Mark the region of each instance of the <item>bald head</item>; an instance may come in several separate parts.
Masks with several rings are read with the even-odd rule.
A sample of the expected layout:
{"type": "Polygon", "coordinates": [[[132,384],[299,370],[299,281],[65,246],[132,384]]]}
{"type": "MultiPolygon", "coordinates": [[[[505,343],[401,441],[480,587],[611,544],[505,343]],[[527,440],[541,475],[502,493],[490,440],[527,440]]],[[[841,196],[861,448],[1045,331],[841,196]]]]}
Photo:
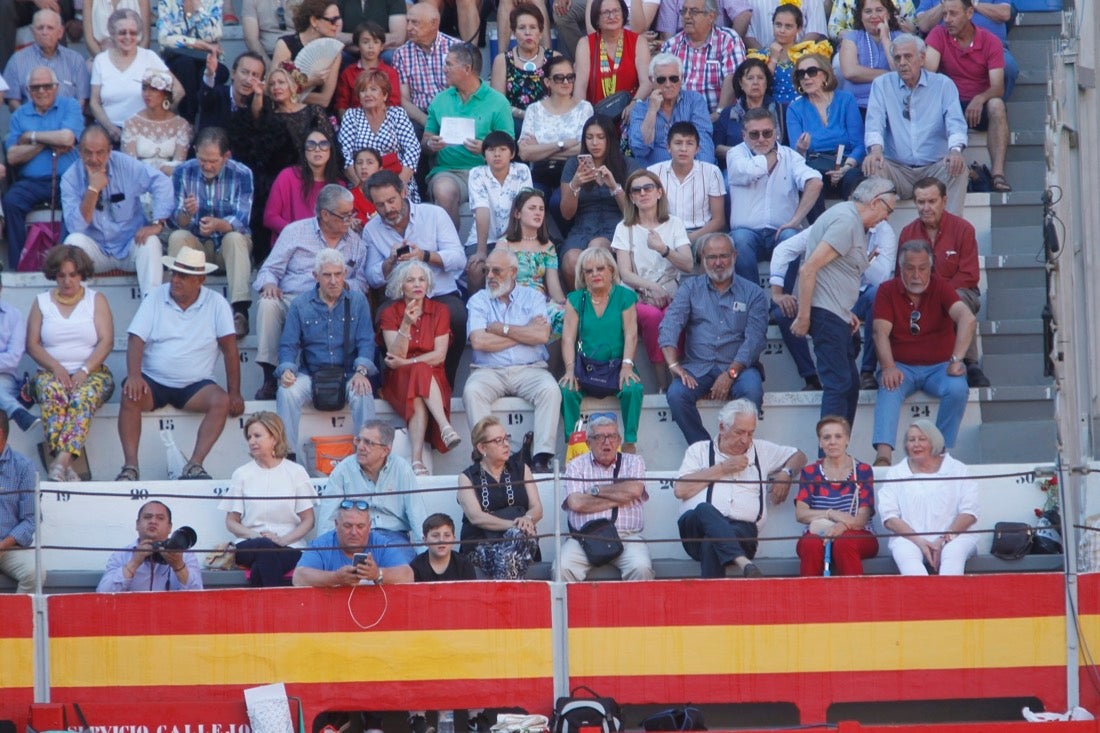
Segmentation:
{"type": "Polygon", "coordinates": [[[63,24],[61,16],[55,11],[48,9],[37,10],[33,17],[32,30],[36,43],[46,56],[52,56],[60,43],[63,33],[63,24]]]}
{"type": "Polygon", "coordinates": [[[410,7],[407,12],[407,39],[421,46],[429,46],[434,42],[439,29],[440,17],[438,9],[426,2],[418,2],[410,7]]]}

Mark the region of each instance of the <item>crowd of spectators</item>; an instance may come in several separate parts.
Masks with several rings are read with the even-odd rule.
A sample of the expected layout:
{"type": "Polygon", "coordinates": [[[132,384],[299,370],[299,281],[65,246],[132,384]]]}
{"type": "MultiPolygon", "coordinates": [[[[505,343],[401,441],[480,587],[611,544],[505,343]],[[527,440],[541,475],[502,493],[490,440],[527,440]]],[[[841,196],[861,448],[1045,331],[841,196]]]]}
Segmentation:
{"type": "MultiPolygon", "coordinates": [[[[476,41],[480,9],[472,3],[245,2],[245,54],[222,58],[223,5],[216,0],[160,1],[154,20],[148,2],[117,4],[85,4],[87,60],[63,45],[67,9],[42,8],[30,18],[35,42],[17,52],[0,46],[11,121],[5,145],[8,183],[3,200],[9,267],[21,261],[30,211],[43,205],[61,209],[61,245],[51,250],[44,273],[58,285],[38,296],[27,319],[4,304],[0,314],[24,338],[8,338],[0,367],[0,407],[24,431],[39,421],[15,396],[14,369],[24,350],[41,368],[33,382],[51,458],[49,479],[74,481],[92,415],[116,388],[106,361],[117,328],[105,297],[85,284],[96,272],[134,271],[143,301],[130,325],[118,427],[125,460],[116,480],[137,480],[141,413],[168,404],[205,415],[181,478],[208,478],[203,462],[230,417],[243,412],[237,340],[248,335],[254,298],[261,400],[275,400],[280,425],[254,418],[245,426],[256,472],[296,458],[301,405],[348,407],[356,433],[373,424],[375,396],[386,400],[409,427],[411,476],[429,473],[425,453],[473,442],[475,466],[465,472],[463,540],[513,528],[529,535],[543,510],[511,490],[551,463],[558,434],[571,434],[585,395],[618,396],[622,412],[621,453],[635,450],[644,386],[634,362],[640,339],[694,462],[683,473],[710,480],[723,454],[738,474],[764,396],[761,354],[771,311],[809,389],[822,389],[819,477],[842,471],[859,389],[881,389],[875,412],[876,465],[890,465],[901,402],[918,388],[942,400],[930,457],[952,447],[969,387],[987,386],[973,335],[980,301],[973,229],[963,218],[968,129],[987,130],[994,191],[1011,191],[1004,169],[1009,136],[1005,102],[1018,71],[1005,46],[1008,2],[850,0],[748,1],[586,2],[501,2],[501,52],[486,68],[476,41]],[[528,466],[515,465],[490,410],[502,395],[519,395],[537,406],[528,466]],[[737,400],[719,428],[749,439],[720,438],[707,459],[697,399],[737,400]],[[886,221],[900,199],[914,198],[920,216],[897,237],[886,221]],[[452,393],[461,392],[474,433],[461,436],[449,419],[452,393]],[[490,484],[526,513],[505,520],[490,513],[502,497],[490,484]],[[228,278],[225,298],[202,284],[214,271],[228,278]],[[225,388],[209,379],[219,352],[225,363],[225,388]],[[759,285],[759,261],[772,262],[770,293],[759,285]],[[862,363],[849,334],[866,321],[862,363]],[[470,348],[471,377],[458,384],[459,360],[470,348]],[[473,215],[465,245],[460,235],[464,203],[473,215]],[[547,45],[551,25],[567,40],[558,51],[547,45]]],[[[233,503],[226,526],[241,539],[300,545],[315,517],[297,506],[285,518],[253,517],[233,503]]],[[[640,532],[634,511],[646,497],[627,479],[604,498],[567,500],[571,521],[616,506],[625,532],[640,532]]],[[[730,540],[706,546],[704,575],[735,563],[754,576],[748,509],[730,540]]],[[[692,505],[680,520],[684,537],[709,536],[722,518],[692,505]]],[[[815,521],[849,501],[802,491],[798,518],[815,521]]],[[[795,451],[768,444],[763,476],[803,469],[795,451]]],[[[859,499],[829,537],[863,531],[870,502],[859,499]]],[[[591,426],[597,448],[583,476],[599,478],[611,470],[605,437],[591,426]]],[[[171,517],[140,514],[138,551],[171,517]]],[[[513,567],[526,552],[520,537],[513,558],[482,552],[481,568],[513,567]]],[[[182,561],[168,557],[175,579],[151,573],[148,582],[190,587],[182,561]]],[[[573,547],[562,574],[583,578],[586,565],[573,547]]],[[[256,570],[266,583],[294,567],[287,560],[256,570]]],[[[695,503],[701,488],[689,479],[676,494],[695,503]]],[[[623,573],[645,578],[641,557],[630,557],[623,573]]],[[[930,458],[913,463],[914,474],[943,470],[930,458]]],[[[925,561],[938,566],[940,548],[920,547],[925,561]]],[[[635,478],[645,470],[630,462],[613,470],[635,478]]],[[[389,447],[384,430],[359,445],[389,447]]],[[[418,535],[422,518],[416,515],[400,530],[418,535]]]]}

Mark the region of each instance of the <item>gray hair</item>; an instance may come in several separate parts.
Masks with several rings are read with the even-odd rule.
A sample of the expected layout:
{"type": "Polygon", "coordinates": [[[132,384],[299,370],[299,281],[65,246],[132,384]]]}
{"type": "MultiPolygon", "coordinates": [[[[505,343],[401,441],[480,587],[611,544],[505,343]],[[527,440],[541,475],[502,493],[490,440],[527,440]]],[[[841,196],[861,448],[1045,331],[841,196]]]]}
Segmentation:
{"type": "Polygon", "coordinates": [[[318,195],[315,207],[315,214],[319,219],[323,210],[328,210],[331,212],[337,203],[342,202],[353,202],[354,198],[351,191],[340,185],[336,184],[327,184],[321,190],[318,195]]]}
{"type": "Polygon", "coordinates": [[[945,440],[943,434],[932,421],[924,418],[914,420],[910,424],[909,428],[915,428],[922,433],[930,441],[933,455],[938,456],[943,454],[945,449],[945,440]]]}
{"type": "Polygon", "coordinates": [[[504,257],[507,261],[509,266],[513,267],[518,269],[519,263],[518,256],[512,250],[502,247],[496,247],[489,255],[489,257],[497,256],[498,257],[504,257]]]}
{"type": "Polygon", "coordinates": [[[683,61],[678,57],[670,53],[657,53],[651,60],[649,64],[649,75],[651,78],[655,75],[655,71],[658,66],[676,65],[678,74],[683,74],[683,61]]]}
{"type": "Polygon", "coordinates": [[[712,232],[702,236],[697,240],[695,249],[699,253],[698,256],[701,259],[707,245],[712,242],[725,241],[729,245],[731,252],[736,252],[736,247],[730,235],[726,232],[712,232]]]}
{"type": "Polygon", "coordinates": [[[718,9],[718,5],[717,0],[704,0],[703,9],[708,13],[717,13],[718,9]]]}
{"type": "Polygon", "coordinates": [[[909,240],[900,245],[897,256],[897,261],[899,265],[904,264],[906,254],[923,252],[928,255],[930,262],[934,262],[934,257],[933,250],[930,244],[923,240],[909,240]]]}
{"type": "Polygon", "coordinates": [[[756,405],[747,399],[741,398],[727,403],[720,411],[718,417],[719,430],[733,426],[736,417],[740,415],[750,415],[755,419],[758,413],[756,405]]]}
{"type": "Polygon", "coordinates": [[[314,264],[313,273],[318,276],[326,266],[339,265],[346,273],[347,265],[344,256],[339,250],[327,247],[325,247],[316,253],[314,264]]]}
{"type": "Polygon", "coordinates": [[[360,428],[360,432],[365,429],[370,429],[375,430],[379,433],[380,441],[388,447],[392,447],[395,436],[395,429],[391,423],[382,419],[374,418],[366,421],[360,428]]]}
{"type": "Polygon", "coordinates": [[[62,27],[63,20],[57,12],[47,8],[42,8],[35,12],[32,18],[32,24],[37,23],[39,19],[49,17],[57,22],[58,27],[62,27]]]}
{"type": "Polygon", "coordinates": [[[590,439],[592,438],[596,429],[605,426],[613,426],[618,434],[618,421],[610,416],[600,414],[589,419],[586,428],[586,437],[590,439]]]}
{"type": "Polygon", "coordinates": [[[134,10],[127,8],[123,8],[114,11],[108,18],[107,25],[109,35],[114,36],[119,22],[126,20],[131,20],[136,24],[138,33],[137,38],[139,42],[143,39],[143,24],[141,16],[134,10]]]}
{"type": "Polygon", "coordinates": [[[55,72],[50,67],[44,66],[36,66],[30,70],[27,77],[26,84],[29,87],[31,83],[31,79],[35,74],[36,72],[45,71],[49,73],[51,79],[51,83],[55,85],[59,85],[59,80],[55,72]]]}
{"type": "Polygon", "coordinates": [[[893,182],[883,177],[872,176],[863,180],[855,189],[850,197],[852,201],[865,204],[869,203],[879,196],[889,193],[896,193],[896,188],[893,182]]]}
{"type": "Polygon", "coordinates": [[[918,55],[924,53],[926,46],[925,41],[918,36],[908,33],[901,33],[892,40],[891,45],[893,49],[900,45],[909,44],[915,44],[918,55]]]}
{"type": "Polygon", "coordinates": [[[392,300],[398,300],[403,297],[402,288],[408,276],[409,272],[415,268],[422,270],[425,274],[427,282],[427,291],[431,292],[434,287],[434,277],[431,269],[421,261],[413,260],[407,260],[397,265],[391,272],[386,284],[385,293],[386,297],[392,300]]]}
{"type": "Polygon", "coordinates": [[[480,50],[471,43],[460,43],[453,46],[449,49],[448,54],[454,56],[455,60],[461,65],[469,65],[473,74],[480,75],[482,66],[482,62],[480,50]]]}

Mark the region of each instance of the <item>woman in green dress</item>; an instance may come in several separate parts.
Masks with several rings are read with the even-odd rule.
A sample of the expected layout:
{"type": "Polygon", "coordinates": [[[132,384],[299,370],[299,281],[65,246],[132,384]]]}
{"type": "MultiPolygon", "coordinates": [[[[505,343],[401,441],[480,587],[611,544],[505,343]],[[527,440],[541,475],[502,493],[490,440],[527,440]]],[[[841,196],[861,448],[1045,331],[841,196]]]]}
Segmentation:
{"type": "Polygon", "coordinates": [[[576,268],[576,281],[583,287],[567,295],[562,340],[562,351],[566,373],[561,380],[563,425],[567,439],[579,417],[581,404],[585,393],[574,372],[576,361],[582,352],[587,358],[601,361],[623,359],[618,376],[618,393],[624,427],[623,452],[634,452],[644,391],[633,360],[638,340],[636,293],[622,285],[615,261],[608,250],[596,247],[585,250],[579,257],[576,268]]]}

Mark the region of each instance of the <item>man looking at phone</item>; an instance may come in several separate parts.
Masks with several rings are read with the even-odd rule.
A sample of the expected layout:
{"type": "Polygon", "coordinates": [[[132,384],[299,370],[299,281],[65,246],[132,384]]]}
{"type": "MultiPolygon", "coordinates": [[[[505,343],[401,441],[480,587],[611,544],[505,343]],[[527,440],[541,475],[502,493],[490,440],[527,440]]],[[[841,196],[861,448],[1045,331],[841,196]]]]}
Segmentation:
{"type": "Polygon", "coordinates": [[[412,568],[403,562],[398,547],[388,547],[371,527],[371,517],[367,502],[362,500],[346,499],[340,503],[335,518],[335,528],[317,537],[303,553],[293,574],[292,581],[294,586],[327,587],[358,584],[362,581],[369,581],[376,585],[413,582],[414,578],[412,568]]]}

